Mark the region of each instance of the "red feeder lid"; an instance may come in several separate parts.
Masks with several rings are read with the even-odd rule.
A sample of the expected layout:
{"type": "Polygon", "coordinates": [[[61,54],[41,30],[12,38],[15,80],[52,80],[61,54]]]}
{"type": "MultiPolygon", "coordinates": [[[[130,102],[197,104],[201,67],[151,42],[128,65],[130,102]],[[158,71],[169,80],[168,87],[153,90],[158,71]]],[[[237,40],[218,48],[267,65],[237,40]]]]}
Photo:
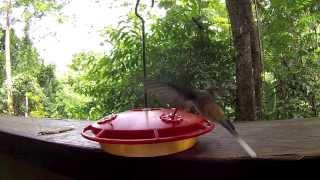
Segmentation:
{"type": "Polygon", "coordinates": [[[173,109],[151,108],[153,109],[137,109],[107,116],[92,124],[85,128],[82,133],[82,136],[90,140],[96,141],[100,143],[121,144],[146,144],[155,143],[170,142],[195,137],[211,131],[214,127],[214,124],[199,116],[184,111],[173,109]]]}

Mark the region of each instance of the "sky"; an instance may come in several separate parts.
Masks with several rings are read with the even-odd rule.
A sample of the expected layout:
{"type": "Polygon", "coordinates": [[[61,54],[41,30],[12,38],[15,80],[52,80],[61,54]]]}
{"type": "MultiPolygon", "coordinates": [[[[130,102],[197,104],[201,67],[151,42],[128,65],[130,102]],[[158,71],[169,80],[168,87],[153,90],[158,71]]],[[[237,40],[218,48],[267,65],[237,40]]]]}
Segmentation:
{"type": "MultiPolygon", "coordinates": [[[[120,20],[124,18],[131,10],[134,10],[136,0],[72,0],[61,10],[61,14],[65,17],[63,23],[59,23],[56,15],[50,14],[43,16],[40,20],[38,19],[32,21],[30,29],[30,36],[34,46],[36,47],[41,57],[46,64],[55,64],[56,66],[57,74],[62,76],[67,73],[67,65],[71,63],[73,54],[80,52],[87,52],[91,51],[99,53],[104,53],[110,51],[111,45],[104,42],[104,39],[101,35],[103,29],[108,26],[116,26],[120,20]],[[128,2],[129,6],[120,6],[124,2],[128,2]]],[[[156,6],[151,9],[149,5],[145,12],[149,12],[160,17],[165,15],[165,11],[160,9],[156,6]]],[[[18,36],[22,38],[24,24],[21,22],[17,22],[13,24],[13,28],[18,36]]],[[[14,17],[21,17],[22,9],[15,8],[11,15],[14,17]]],[[[4,25],[5,19],[3,13],[0,17],[0,24],[4,25]]],[[[0,0],[0,4],[5,4],[6,0],[0,0]]],[[[140,2],[147,3],[143,1],[140,2]]]]}
{"type": "Polygon", "coordinates": [[[67,64],[71,63],[72,57],[73,54],[81,51],[89,51],[100,52],[102,53],[110,50],[110,45],[106,44],[102,45],[103,39],[100,35],[104,27],[111,25],[116,25],[120,16],[126,15],[129,11],[131,7],[119,7],[114,4],[112,0],[100,1],[102,2],[91,0],[73,0],[61,10],[66,19],[64,23],[58,23],[56,16],[50,15],[44,17],[39,21],[34,21],[31,26],[30,33],[31,31],[31,38],[35,46],[46,63],[55,64],[58,72],[63,74],[67,72],[67,64]]]}

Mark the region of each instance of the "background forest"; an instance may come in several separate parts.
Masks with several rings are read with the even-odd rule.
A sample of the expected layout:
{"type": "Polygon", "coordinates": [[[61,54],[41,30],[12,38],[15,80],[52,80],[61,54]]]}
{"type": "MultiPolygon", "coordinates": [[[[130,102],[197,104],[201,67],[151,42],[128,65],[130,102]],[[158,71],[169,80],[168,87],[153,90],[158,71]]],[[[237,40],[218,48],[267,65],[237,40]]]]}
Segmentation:
{"type": "MultiPolygon", "coordinates": [[[[13,7],[24,9],[25,14],[18,20],[26,22],[25,36],[20,38],[16,34],[13,28],[10,32],[10,41],[12,76],[12,87],[14,115],[21,116],[27,115],[37,117],[84,119],[95,120],[107,114],[143,106],[143,88],[141,82],[143,78],[141,55],[141,33],[140,22],[134,13],[134,3],[123,1],[122,6],[133,6],[126,18],[119,19],[118,27],[106,27],[101,35],[112,46],[111,50],[104,53],[90,52],[79,52],[74,54],[67,75],[57,78],[55,66],[44,63],[29,37],[29,22],[33,19],[40,18],[49,12],[59,12],[67,2],[59,2],[40,0],[17,0],[13,7]]],[[[198,88],[214,87],[217,100],[231,118],[236,118],[236,73],[235,54],[228,12],[224,1],[216,0],[160,0],[155,2],[156,7],[166,11],[165,15],[161,17],[152,14],[148,4],[142,10],[147,23],[146,40],[147,71],[148,77],[173,82],[180,85],[198,88]]],[[[263,67],[262,74],[262,119],[268,120],[319,116],[320,103],[320,3],[316,0],[294,0],[290,1],[276,0],[258,0],[252,2],[252,10],[261,38],[263,67]]],[[[0,113],[8,114],[8,101],[6,88],[5,57],[5,25],[1,25],[0,33],[0,113]]],[[[6,17],[6,10],[4,5],[1,11],[1,16],[6,17]]]]}

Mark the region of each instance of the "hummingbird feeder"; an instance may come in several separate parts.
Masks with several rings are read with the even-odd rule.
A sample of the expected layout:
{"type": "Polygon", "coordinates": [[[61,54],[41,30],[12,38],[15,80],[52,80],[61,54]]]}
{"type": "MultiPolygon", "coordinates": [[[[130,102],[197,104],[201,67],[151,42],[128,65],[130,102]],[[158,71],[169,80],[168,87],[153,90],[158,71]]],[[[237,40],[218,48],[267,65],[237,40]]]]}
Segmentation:
{"type": "MultiPolygon", "coordinates": [[[[213,129],[215,125],[207,120],[200,116],[177,109],[153,108],[148,108],[147,97],[147,93],[144,92],[144,109],[135,109],[120,113],[107,116],[92,124],[84,128],[81,134],[85,138],[98,142],[104,151],[115,155],[131,157],[148,157],[168,155],[187,150],[196,144],[198,136],[209,132],[213,129]]],[[[142,28],[142,54],[144,78],[146,80],[145,40],[145,31],[144,20],[138,12],[138,7],[141,0],[137,0],[135,11],[137,17],[141,20],[142,28]]],[[[152,7],[155,2],[152,0],[152,7]]]]}
{"type": "Polygon", "coordinates": [[[214,128],[214,124],[201,117],[191,113],[174,109],[153,108],[151,109],[135,109],[117,114],[109,115],[83,129],[82,136],[90,140],[98,142],[103,150],[111,154],[130,157],[147,157],[167,155],[183,151],[192,147],[197,141],[197,137],[201,135],[209,132],[214,128]]]}

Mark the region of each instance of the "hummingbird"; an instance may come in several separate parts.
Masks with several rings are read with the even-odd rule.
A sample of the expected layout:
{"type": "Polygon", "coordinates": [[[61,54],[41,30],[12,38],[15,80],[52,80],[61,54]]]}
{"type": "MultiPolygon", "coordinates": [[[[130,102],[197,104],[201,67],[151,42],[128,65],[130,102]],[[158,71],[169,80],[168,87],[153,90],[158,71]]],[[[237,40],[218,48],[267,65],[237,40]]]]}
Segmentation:
{"type": "Polygon", "coordinates": [[[192,113],[197,114],[204,117],[210,121],[218,123],[228,131],[235,139],[247,153],[250,157],[254,158],[258,156],[253,149],[242,139],[235,127],[233,123],[228,119],[226,117],[221,107],[215,102],[213,97],[208,90],[202,90],[187,88],[183,88],[176,85],[158,81],[156,80],[144,80],[144,87],[147,93],[153,96],[157,100],[161,103],[165,104],[169,106],[179,108],[192,113]]]}

